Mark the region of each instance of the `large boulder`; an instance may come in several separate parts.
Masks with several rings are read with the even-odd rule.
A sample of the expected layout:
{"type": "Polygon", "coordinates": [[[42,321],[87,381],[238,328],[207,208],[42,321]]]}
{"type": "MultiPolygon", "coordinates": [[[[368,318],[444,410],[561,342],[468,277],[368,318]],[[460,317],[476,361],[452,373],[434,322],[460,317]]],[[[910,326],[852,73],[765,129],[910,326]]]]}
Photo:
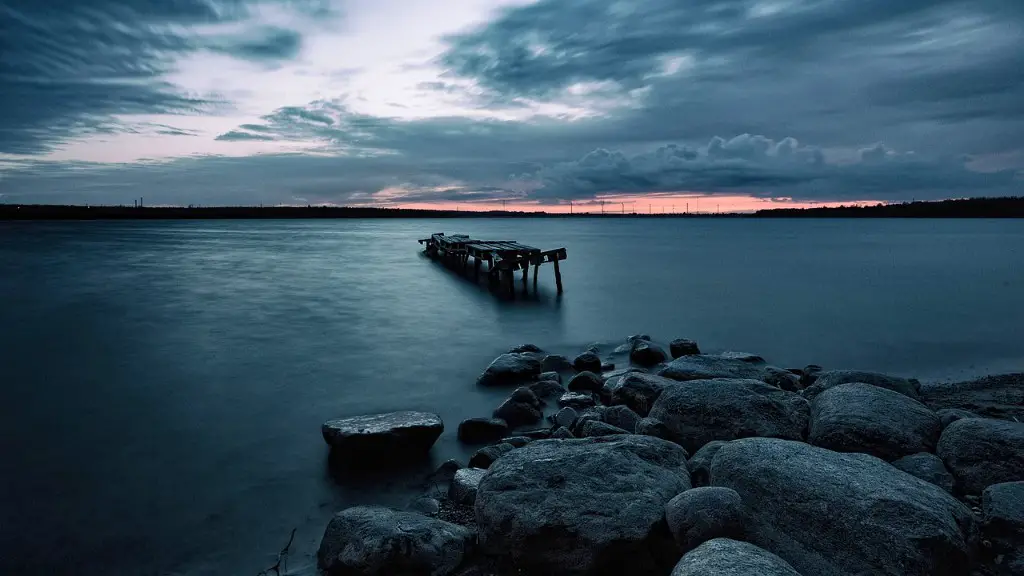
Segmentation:
{"type": "Polygon", "coordinates": [[[630,434],[630,432],[607,423],[595,420],[591,420],[584,423],[581,429],[581,437],[594,437],[614,435],[630,434]]]}
{"type": "Polygon", "coordinates": [[[677,382],[663,377],[641,372],[630,372],[622,376],[612,386],[612,404],[625,405],[641,416],[647,416],[654,403],[666,387],[677,385],[677,382]]]}
{"type": "Polygon", "coordinates": [[[698,345],[695,341],[688,339],[681,338],[670,341],[670,356],[674,359],[684,356],[701,354],[698,345]]]}
{"type": "Polygon", "coordinates": [[[757,380],[718,379],[714,380],[697,380],[666,388],[655,402],[649,417],[662,421],[674,435],[673,440],[679,443],[692,454],[712,440],[731,440],[755,436],[774,437],[801,440],[806,436],[809,414],[808,403],[800,395],[784,391],[757,380]]]}
{"type": "Polygon", "coordinates": [[[573,376],[570,380],[567,386],[569,391],[582,392],[597,392],[601,390],[604,385],[604,380],[594,372],[584,371],[573,376]]]}
{"type": "Polygon", "coordinates": [[[496,441],[506,436],[509,429],[506,421],[499,418],[469,418],[460,423],[458,429],[458,439],[467,443],[483,443],[496,441]]]}
{"type": "Polygon", "coordinates": [[[630,360],[635,364],[646,367],[654,366],[666,360],[668,356],[663,349],[656,345],[646,340],[635,340],[632,344],[630,352],[630,360]]]}
{"type": "Polygon", "coordinates": [[[814,383],[802,392],[805,398],[812,400],[824,391],[836,386],[851,383],[864,383],[898,392],[916,400],[919,399],[918,389],[920,385],[917,380],[909,379],[871,372],[851,370],[835,370],[820,373],[814,383]]]}
{"type": "Polygon", "coordinates": [[[601,371],[602,362],[599,356],[594,351],[587,351],[577,356],[573,361],[573,368],[579,372],[587,371],[595,373],[600,373],[601,371]]]}
{"type": "Polygon", "coordinates": [[[541,380],[530,385],[530,388],[538,398],[546,400],[554,399],[559,397],[567,391],[558,381],[552,380],[541,380]]]}
{"type": "Polygon", "coordinates": [[[936,410],[945,409],[958,409],[972,412],[983,417],[1022,421],[1024,417],[1024,373],[1017,373],[984,377],[971,381],[955,383],[922,383],[920,392],[924,403],[936,410]]]}
{"type": "Polygon", "coordinates": [[[456,472],[449,487],[448,496],[450,500],[458,504],[467,505],[474,505],[477,491],[480,482],[487,470],[476,468],[462,468],[456,472]]]}
{"type": "Polygon", "coordinates": [[[950,424],[942,433],[936,449],[937,454],[955,478],[958,491],[967,494],[981,494],[986,487],[999,483],[1024,480],[1024,423],[979,418],[958,420],[950,424]]]}
{"type": "Polygon", "coordinates": [[[631,433],[634,433],[641,419],[641,417],[625,405],[618,405],[607,408],[604,412],[603,420],[609,424],[625,430],[631,433]]]}
{"type": "Polygon", "coordinates": [[[508,352],[511,353],[541,353],[542,349],[536,345],[527,343],[510,348],[508,352]]]}
{"type": "Polygon", "coordinates": [[[800,377],[793,372],[772,366],[766,366],[760,379],[769,384],[777,387],[786,391],[797,392],[803,388],[800,377]]]}
{"type": "Polygon", "coordinates": [[[576,410],[570,407],[564,407],[552,416],[552,422],[557,426],[570,428],[576,420],[578,415],[576,410]]]}
{"type": "Polygon", "coordinates": [[[322,425],[322,434],[324,439],[334,452],[341,455],[359,457],[377,457],[383,459],[391,459],[397,456],[405,456],[422,454],[428,452],[444,429],[443,423],[439,416],[432,413],[408,411],[358,416],[329,420],[322,425]]]}
{"type": "Polygon", "coordinates": [[[335,514],[328,524],[318,551],[318,566],[329,576],[362,576],[385,575],[407,576],[420,575],[443,576],[455,572],[466,556],[474,534],[464,527],[412,512],[397,511],[381,507],[353,507],[335,514]]]}
{"type": "Polygon", "coordinates": [[[940,422],[937,415],[921,403],[897,392],[862,383],[852,383],[832,387],[816,397],[811,404],[811,419],[808,443],[840,452],[863,452],[890,461],[912,454],[934,451],[940,432],[940,422]]]}
{"type": "Polygon", "coordinates": [[[507,422],[510,427],[515,427],[538,422],[542,417],[541,407],[542,403],[530,387],[525,386],[516,389],[494,412],[493,416],[507,422]]]}
{"type": "Polygon", "coordinates": [[[802,576],[789,563],[772,553],[748,543],[726,538],[718,538],[707,542],[683,556],[671,573],[671,576],[802,576]]]}
{"type": "Polygon", "coordinates": [[[532,354],[508,353],[500,356],[493,361],[478,378],[477,383],[484,386],[512,385],[534,380],[541,372],[541,362],[532,354]]]}
{"type": "Polygon", "coordinates": [[[506,454],[516,449],[513,444],[504,442],[481,448],[476,451],[471,457],[469,461],[469,468],[487,469],[497,460],[506,454]]]}
{"type": "Polygon", "coordinates": [[[657,374],[676,381],[701,380],[719,378],[744,379],[761,379],[764,374],[763,366],[756,363],[737,358],[718,355],[688,355],[677,358],[659,370],[657,374]]]}
{"type": "Polygon", "coordinates": [[[935,411],[940,420],[940,424],[943,430],[951,423],[961,419],[974,418],[978,418],[981,416],[968,411],[960,409],[940,409],[935,411]]]}
{"type": "Polygon", "coordinates": [[[793,441],[763,438],[747,438],[722,445],[712,461],[710,479],[712,485],[732,488],[742,497],[746,510],[746,538],[752,543],[775,552],[802,574],[821,576],[850,576],[863,574],[951,576],[967,575],[970,557],[969,539],[975,530],[971,510],[940,488],[900,471],[880,459],[864,454],[845,454],[793,441]]]}
{"type": "Polygon", "coordinates": [[[532,574],[588,575],[593,574],[665,574],[678,556],[664,521],[664,506],[672,497],[690,487],[684,452],[678,445],[655,438],[635,435],[620,435],[597,438],[537,441],[504,456],[485,475],[477,491],[476,512],[480,544],[484,552],[513,569],[532,574]]]}
{"type": "Polygon", "coordinates": [[[569,359],[562,355],[546,355],[541,361],[541,367],[544,372],[566,372],[572,370],[573,366],[569,359]]]}
{"type": "Polygon", "coordinates": [[[691,550],[709,540],[722,537],[731,538],[742,538],[743,528],[743,503],[738,493],[729,488],[719,487],[700,487],[685,491],[675,497],[666,504],[665,511],[667,524],[676,542],[684,552],[691,550]]]}
{"type": "Polygon", "coordinates": [[[721,447],[727,443],[727,441],[715,441],[709,442],[703,446],[693,454],[688,461],[688,467],[690,471],[692,484],[696,487],[707,486],[710,482],[710,470],[711,464],[715,455],[721,447]]]}
{"type": "Polygon", "coordinates": [[[1024,555],[1024,481],[1017,481],[991,485],[982,493],[982,509],[983,519],[982,534],[987,539],[1000,551],[1005,552],[1015,549],[1024,555]]]}
{"type": "Polygon", "coordinates": [[[672,433],[665,424],[658,420],[649,418],[642,418],[638,423],[636,427],[635,433],[643,435],[651,436],[671,441],[673,437],[672,433]]]}
{"type": "Polygon", "coordinates": [[[903,457],[891,463],[893,466],[909,474],[938,486],[947,492],[952,493],[954,488],[954,478],[945,467],[941,459],[930,453],[918,453],[903,457]]]}

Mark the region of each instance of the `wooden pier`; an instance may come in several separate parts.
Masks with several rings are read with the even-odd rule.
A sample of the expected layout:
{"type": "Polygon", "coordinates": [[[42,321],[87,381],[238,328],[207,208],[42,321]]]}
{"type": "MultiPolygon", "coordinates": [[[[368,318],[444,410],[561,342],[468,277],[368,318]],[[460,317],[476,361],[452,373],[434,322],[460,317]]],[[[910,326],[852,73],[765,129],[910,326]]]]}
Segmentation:
{"type": "Polygon", "coordinates": [[[483,262],[488,264],[486,271],[491,285],[505,285],[510,295],[515,296],[515,272],[522,269],[522,284],[524,293],[528,291],[529,269],[533,265],[533,286],[536,293],[540,265],[549,262],[553,264],[558,294],[563,292],[559,261],[567,259],[566,248],[559,248],[545,251],[513,241],[503,240],[477,240],[465,235],[446,235],[442,233],[436,233],[427,238],[418,240],[424,247],[426,253],[432,257],[441,259],[464,271],[468,268],[470,257],[473,261],[474,278],[478,280],[483,262]]]}

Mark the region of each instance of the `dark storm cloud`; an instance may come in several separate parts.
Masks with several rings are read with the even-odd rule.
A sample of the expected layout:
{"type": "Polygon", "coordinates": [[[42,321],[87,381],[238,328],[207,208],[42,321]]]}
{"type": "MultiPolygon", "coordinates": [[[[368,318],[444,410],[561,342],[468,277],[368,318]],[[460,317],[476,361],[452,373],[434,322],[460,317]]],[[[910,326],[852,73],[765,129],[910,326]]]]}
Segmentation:
{"type": "Polygon", "coordinates": [[[280,28],[268,27],[240,37],[230,37],[211,44],[212,49],[244,59],[261,62],[272,62],[294,58],[298,55],[301,48],[302,36],[296,31],[280,28]]]}

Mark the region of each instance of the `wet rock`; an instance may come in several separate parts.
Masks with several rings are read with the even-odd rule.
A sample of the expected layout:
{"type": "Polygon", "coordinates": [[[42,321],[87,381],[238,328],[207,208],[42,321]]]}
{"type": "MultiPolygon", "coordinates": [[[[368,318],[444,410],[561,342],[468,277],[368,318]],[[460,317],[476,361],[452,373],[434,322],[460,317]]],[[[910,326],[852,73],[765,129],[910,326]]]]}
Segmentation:
{"type": "Polygon", "coordinates": [[[507,443],[512,445],[517,448],[519,448],[533,441],[533,438],[525,436],[514,436],[512,437],[507,437],[502,439],[500,443],[507,443]]]}
{"type": "Polygon", "coordinates": [[[482,448],[475,452],[469,461],[469,468],[485,469],[489,468],[493,462],[497,460],[504,455],[516,449],[514,445],[507,443],[501,443],[482,448]]]}
{"type": "Polygon", "coordinates": [[[562,407],[571,407],[577,409],[584,409],[588,407],[596,405],[596,401],[591,393],[567,392],[560,397],[557,404],[562,407]]]}
{"type": "Polygon", "coordinates": [[[629,373],[634,372],[646,373],[648,369],[631,366],[630,367],[603,372],[601,376],[607,385],[609,383],[614,384],[616,380],[624,376],[629,373]]]}
{"type": "Polygon", "coordinates": [[[972,418],[979,418],[980,416],[969,411],[957,409],[941,409],[936,411],[936,414],[939,418],[942,429],[944,429],[951,423],[961,419],[972,418]]]}
{"type": "Polygon", "coordinates": [[[635,334],[627,337],[627,343],[631,344],[631,345],[641,341],[651,342],[651,337],[646,334],[635,334]]]}
{"type": "Polygon", "coordinates": [[[957,491],[967,494],[979,494],[990,485],[1024,479],[1024,423],[992,419],[961,419],[952,423],[943,431],[937,446],[936,452],[956,480],[957,491]]]}
{"type": "Polygon", "coordinates": [[[802,574],[821,576],[864,574],[915,574],[937,576],[961,576],[968,573],[970,554],[968,540],[974,529],[972,511],[940,488],[909,476],[881,460],[868,455],[839,453],[799,442],[764,438],[748,438],[721,445],[711,464],[710,484],[734,489],[744,502],[746,515],[745,538],[755,545],[771,549],[802,574]]]}
{"type": "Polygon", "coordinates": [[[797,394],[784,391],[757,380],[720,379],[691,381],[683,385],[667,387],[659,396],[650,412],[650,416],[665,423],[676,441],[692,453],[712,440],[731,440],[754,436],[783,438],[801,440],[806,436],[809,414],[808,402],[797,394]]]}
{"type": "Polygon", "coordinates": [[[477,491],[481,480],[486,472],[486,470],[477,468],[463,468],[457,472],[451,483],[448,494],[449,499],[456,503],[466,505],[471,505],[475,503],[477,491]]]}
{"type": "Polygon", "coordinates": [[[562,379],[560,373],[556,371],[547,371],[540,374],[537,379],[539,381],[552,380],[561,383],[562,379]]]}
{"type": "Polygon", "coordinates": [[[568,428],[564,427],[559,427],[552,433],[551,438],[554,439],[567,439],[576,438],[573,434],[568,428]]]}
{"type": "Polygon", "coordinates": [[[572,364],[564,355],[546,355],[541,361],[541,369],[545,372],[566,372],[574,369],[572,364]]]}
{"type": "Polygon", "coordinates": [[[611,371],[615,369],[615,364],[610,362],[603,362],[601,365],[601,370],[599,370],[603,373],[604,372],[611,371]]]}
{"type": "Polygon", "coordinates": [[[1024,421],[1024,373],[989,376],[965,382],[953,383],[932,383],[922,384],[920,391],[923,402],[934,410],[947,409],[958,409],[968,411],[983,417],[1010,420],[1024,421]]]}
{"type": "Polygon", "coordinates": [[[469,418],[460,423],[458,430],[458,439],[467,443],[480,443],[493,442],[507,435],[508,431],[508,424],[503,420],[499,418],[469,418]]]}
{"type": "Polygon", "coordinates": [[[630,354],[630,360],[634,363],[646,367],[653,366],[665,361],[667,357],[666,353],[658,346],[646,340],[639,340],[634,342],[630,354]]]}
{"type": "Polygon", "coordinates": [[[545,439],[551,436],[552,431],[547,428],[541,428],[539,429],[530,430],[524,431],[519,431],[517,434],[520,436],[524,436],[535,440],[540,439],[545,439]]]}
{"type": "Polygon", "coordinates": [[[603,420],[609,424],[627,431],[631,433],[635,432],[640,421],[641,417],[625,405],[619,405],[610,407],[604,411],[603,420]]]}
{"type": "Polygon", "coordinates": [[[806,388],[812,386],[817,380],[820,375],[824,370],[820,365],[811,364],[804,367],[801,371],[800,377],[801,381],[801,388],[806,388]]]}
{"type": "Polygon", "coordinates": [[[532,403],[517,401],[512,398],[508,398],[493,413],[494,417],[502,419],[507,422],[510,427],[516,427],[537,422],[541,420],[543,414],[532,403]]]}
{"type": "Polygon", "coordinates": [[[933,454],[923,452],[903,457],[891,463],[893,466],[909,474],[938,486],[947,492],[952,493],[954,486],[954,479],[939,458],[933,454]]]}
{"type": "Polygon", "coordinates": [[[467,555],[473,533],[464,527],[412,512],[403,512],[380,507],[354,507],[335,514],[327,526],[317,554],[319,567],[329,576],[357,575],[427,574],[441,576],[453,573],[467,555]]]}
{"type": "Polygon", "coordinates": [[[457,471],[463,467],[456,459],[449,459],[444,462],[435,470],[429,474],[427,476],[423,483],[423,487],[431,487],[440,484],[448,484],[452,479],[457,471]]]}
{"type": "Polygon", "coordinates": [[[587,422],[592,421],[603,422],[604,411],[602,406],[594,406],[581,411],[573,425],[570,429],[577,437],[583,437],[583,427],[587,422]]]}
{"type": "Polygon", "coordinates": [[[866,384],[850,383],[832,387],[817,396],[811,404],[811,421],[808,443],[840,452],[862,452],[890,461],[916,453],[934,451],[940,432],[940,423],[937,415],[921,403],[894,391],[866,384]]]}
{"type": "Polygon", "coordinates": [[[684,491],[670,500],[665,507],[666,520],[676,542],[685,553],[708,541],[717,538],[741,538],[743,529],[743,504],[739,494],[730,488],[714,487],[703,487],[684,491]]]}
{"type": "Polygon", "coordinates": [[[678,382],[663,377],[645,373],[633,372],[622,376],[612,388],[612,404],[626,406],[641,416],[647,416],[655,402],[665,388],[675,386],[678,382]]]}
{"type": "Polygon", "coordinates": [[[581,437],[596,437],[623,434],[630,434],[626,430],[616,427],[604,422],[594,420],[590,420],[583,424],[581,437]]]}
{"type": "Polygon", "coordinates": [[[516,384],[534,380],[541,372],[541,363],[533,355],[509,353],[498,357],[488,366],[478,379],[478,385],[489,386],[494,386],[516,384]]]}
{"type": "Polygon", "coordinates": [[[919,400],[918,388],[920,383],[916,380],[903,378],[878,373],[850,370],[834,370],[821,373],[812,386],[807,388],[802,392],[805,398],[812,400],[824,391],[839,385],[851,383],[863,383],[897,392],[916,400],[919,400]]]}
{"type": "Polygon", "coordinates": [[[566,389],[559,383],[553,380],[541,380],[530,385],[530,388],[538,398],[545,399],[550,399],[559,397],[566,392],[566,389]]]}
{"type": "Polygon", "coordinates": [[[721,358],[731,360],[737,360],[750,363],[764,363],[765,359],[758,355],[746,352],[730,351],[726,351],[719,355],[721,358]]]}
{"type": "Polygon", "coordinates": [[[437,499],[430,497],[421,497],[414,500],[409,507],[410,511],[422,514],[428,516],[436,516],[440,509],[440,504],[437,499]]]}
{"type": "Polygon", "coordinates": [[[565,407],[560,410],[554,415],[553,422],[556,426],[570,428],[578,417],[576,410],[570,407],[565,407]]]}
{"type": "Polygon", "coordinates": [[[476,507],[480,545],[485,553],[512,569],[531,574],[583,575],[588,574],[665,574],[678,555],[664,522],[664,506],[673,496],[690,487],[684,452],[677,445],[655,438],[632,435],[618,435],[598,438],[539,441],[515,451],[498,461],[482,480],[477,495],[476,507]]]}
{"type": "Polygon", "coordinates": [[[526,353],[540,353],[543,351],[539,347],[533,344],[521,344],[523,345],[516,346],[512,348],[507,352],[511,353],[515,353],[519,354],[526,353]]]}
{"type": "Polygon", "coordinates": [[[1024,553],[1024,481],[1016,481],[991,485],[985,489],[982,495],[982,534],[985,539],[992,542],[997,551],[1008,552],[1016,550],[1024,553]]]}
{"type": "Polygon", "coordinates": [[[602,361],[595,352],[588,351],[576,357],[573,362],[573,366],[577,372],[587,371],[596,373],[601,372],[602,361]]]}
{"type": "Polygon", "coordinates": [[[691,481],[695,487],[707,486],[710,481],[710,469],[712,460],[719,449],[727,443],[726,441],[710,441],[695,452],[688,462],[688,467],[691,474],[691,481]]]}
{"type": "Polygon", "coordinates": [[[333,451],[341,455],[359,458],[372,457],[383,457],[389,459],[406,455],[414,455],[427,453],[444,429],[441,419],[435,414],[423,412],[406,411],[350,417],[330,420],[322,424],[322,436],[333,451]]]}
{"type": "Polygon", "coordinates": [[[797,392],[802,389],[800,377],[790,371],[771,366],[764,368],[763,374],[761,378],[764,382],[790,392],[797,392]]]}
{"type": "Polygon", "coordinates": [[[768,551],[748,543],[725,538],[718,538],[707,542],[683,556],[673,570],[670,576],[802,576],[789,563],[768,551]]]}
{"type": "Polygon", "coordinates": [[[741,359],[719,355],[690,355],[677,358],[664,367],[657,371],[658,375],[677,381],[699,380],[719,378],[746,379],[760,379],[764,374],[763,366],[741,359]]]}
{"type": "Polygon", "coordinates": [[[671,441],[672,437],[672,433],[664,423],[658,420],[651,418],[642,418],[638,423],[636,429],[636,434],[651,436],[671,441]]]}
{"type": "Polygon", "coordinates": [[[696,342],[692,340],[680,338],[670,341],[670,356],[674,359],[684,356],[701,354],[699,348],[696,342]]]}
{"type": "Polygon", "coordinates": [[[604,381],[597,375],[588,371],[583,371],[573,376],[569,382],[567,387],[569,391],[580,392],[599,392],[604,385],[604,381]]]}

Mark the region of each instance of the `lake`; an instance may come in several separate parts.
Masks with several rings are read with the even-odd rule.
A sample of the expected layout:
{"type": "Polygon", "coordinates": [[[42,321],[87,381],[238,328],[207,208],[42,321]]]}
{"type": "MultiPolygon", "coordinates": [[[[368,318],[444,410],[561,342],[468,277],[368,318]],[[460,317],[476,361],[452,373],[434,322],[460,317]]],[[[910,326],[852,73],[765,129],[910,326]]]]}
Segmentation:
{"type": "Polygon", "coordinates": [[[0,223],[0,380],[4,393],[0,417],[0,574],[254,574],[271,565],[293,528],[298,529],[290,567],[296,574],[314,573],[316,545],[332,512],[355,503],[405,504],[414,489],[408,476],[341,477],[329,471],[319,424],[332,417],[404,409],[439,412],[447,429],[433,449],[433,464],[471,454],[454,439],[458,421],[488,414],[508,391],[479,390],[474,379],[496,355],[517,344],[532,342],[551,351],[574,355],[593,341],[617,342],[640,331],[662,340],[691,337],[706,351],[739,350],[759,353],[778,366],[868,369],[934,380],[1024,370],[1024,220],[847,220],[587,219],[530,219],[0,223]],[[552,268],[542,266],[539,295],[506,301],[424,257],[416,240],[438,231],[520,241],[544,249],[566,246],[563,296],[556,296],[552,268]]]}

